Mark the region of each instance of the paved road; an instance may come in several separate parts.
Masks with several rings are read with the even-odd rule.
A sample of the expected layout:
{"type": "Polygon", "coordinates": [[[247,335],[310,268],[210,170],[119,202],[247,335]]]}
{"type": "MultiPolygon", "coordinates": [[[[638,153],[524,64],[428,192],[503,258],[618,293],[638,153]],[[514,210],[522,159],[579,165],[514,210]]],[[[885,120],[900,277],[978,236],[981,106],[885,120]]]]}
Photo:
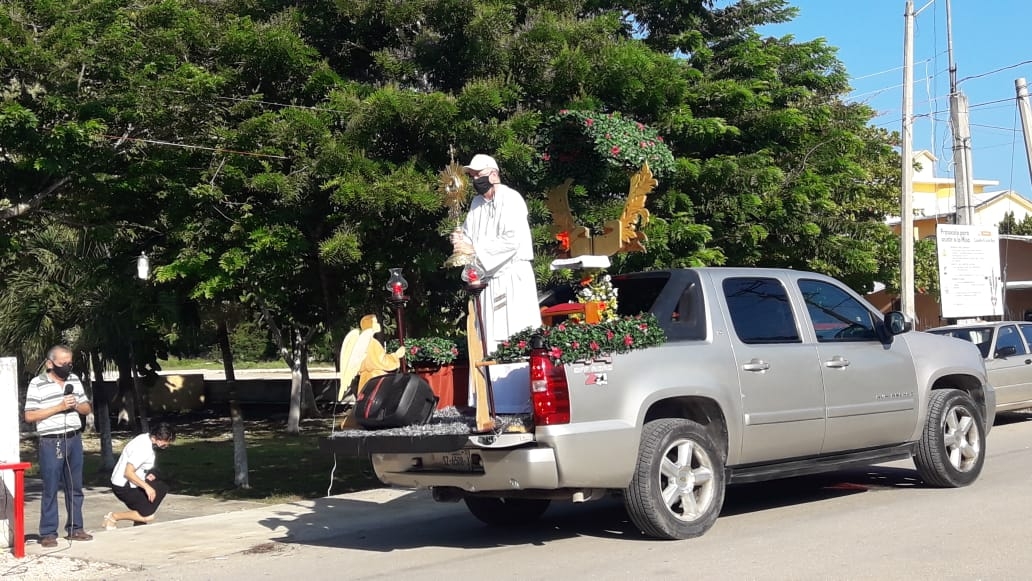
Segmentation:
{"type": "Polygon", "coordinates": [[[1032,553],[1027,548],[1032,517],[1032,449],[1032,415],[1003,416],[988,440],[989,457],[980,481],[967,489],[941,490],[922,487],[909,460],[829,476],[802,478],[730,489],[722,516],[707,535],[690,541],[665,542],[642,539],[627,520],[619,503],[610,501],[553,507],[536,526],[505,530],[485,528],[467,514],[463,506],[432,504],[423,492],[374,491],[102,533],[93,544],[74,544],[69,556],[103,555],[122,542],[128,550],[116,562],[144,570],[109,578],[174,580],[179,579],[425,579],[727,579],[1032,579],[1032,553]]]}

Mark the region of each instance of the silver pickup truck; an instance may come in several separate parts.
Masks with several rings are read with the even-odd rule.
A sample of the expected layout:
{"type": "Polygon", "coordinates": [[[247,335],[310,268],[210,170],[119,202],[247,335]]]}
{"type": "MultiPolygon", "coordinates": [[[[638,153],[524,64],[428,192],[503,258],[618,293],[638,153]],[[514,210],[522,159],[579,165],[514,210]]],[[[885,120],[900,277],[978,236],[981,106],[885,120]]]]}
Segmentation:
{"type": "Polygon", "coordinates": [[[669,539],[695,538],[710,529],[720,513],[727,485],[789,477],[912,457],[924,483],[940,488],[970,485],[980,474],[985,456],[986,436],[994,421],[995,395],[987,380],[982,356],[974,345],[951,338],[912,331],[900,312],[883,315],[848,287],[827,276],[792,270],[744,268],[695,268],[612,276],[619,293],[621,314],[654,313],[668,337],[663,345],[587,362],[554,367],[544,348],[533,351],[530,359],[533,414],[519,432],[434,434],[363,438],[357,448],[345,438],[326,438],[323,449],[367,452],[380,480],[390,485],[431,488],[435,501],[464,501],[474,516],[491,525],[521,524],[538,518],[553,500],[580,502],[621,494],[631,520],[648,536],[669,539]]]}

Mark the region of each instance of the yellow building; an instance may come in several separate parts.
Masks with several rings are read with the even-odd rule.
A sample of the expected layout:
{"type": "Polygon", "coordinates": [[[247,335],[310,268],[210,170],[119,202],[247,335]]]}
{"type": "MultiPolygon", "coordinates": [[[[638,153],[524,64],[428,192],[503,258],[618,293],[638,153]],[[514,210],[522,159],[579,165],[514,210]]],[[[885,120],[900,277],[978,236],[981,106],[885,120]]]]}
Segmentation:
{"type": "MultiPolygon", "coordinates": [[[[916,240],[935,236],[936,223],[955,223],[956,207],[955,182],[952,177],[944,178],[935,176],[934,170],[936,159],[930,151],[922,150],[914,154],[915,169],[913,183],[914,231],[916,240]]],[[[972,184],[973,188],[974,223],[978,225],[997,226],[1008,212],[1013,212],[1017,223],[1032,213],[1032,203],[1015,191],[995,189],[999,181],[975,179],[972,184]]],[[[900,221],[897,215],[887,221],[898,234],[900,221]]]]}

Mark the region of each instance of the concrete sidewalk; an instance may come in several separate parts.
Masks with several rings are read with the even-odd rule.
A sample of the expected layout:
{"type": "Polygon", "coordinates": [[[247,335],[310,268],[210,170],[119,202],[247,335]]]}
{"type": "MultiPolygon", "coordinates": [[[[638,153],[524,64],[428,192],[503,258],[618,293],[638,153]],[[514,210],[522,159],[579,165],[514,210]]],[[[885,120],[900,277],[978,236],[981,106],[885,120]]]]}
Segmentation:
{"type": "Polygon", "coordinates": [[[61,529],[58,547],[47,550],[37,545],[40,484],[38,480],[27,480],[26,509],[26,557],[60,551],[60,556],[113,564],[132,569],[150,570],[243,552],[273,542],[311,542],[340,535],[344,524],[349,528],[373,525],[384,521],[386,508],[389,512],[413,510],[433,505],[427,493],[393,489],[378,489],[305,501],[274,505],[242,501],[222,501],[209,498],[169,494],[158,511],[158,520],[152,524],[135,527],[125,520],[117,530],[107,531],[102,527],[104,513],[125,508],[109,489],[92,488],[86,490],[84,509],[87,531],[94,535],[94,541],[70,542],[64,539],[65,512],[61,495],[61,529]]]}

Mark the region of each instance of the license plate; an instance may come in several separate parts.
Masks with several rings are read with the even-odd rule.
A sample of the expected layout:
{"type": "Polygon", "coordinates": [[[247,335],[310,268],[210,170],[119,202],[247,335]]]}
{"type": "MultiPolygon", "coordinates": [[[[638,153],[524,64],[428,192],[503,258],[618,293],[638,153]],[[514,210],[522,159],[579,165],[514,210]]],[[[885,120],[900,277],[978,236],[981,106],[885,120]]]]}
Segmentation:
{"type": "Polygon", "coordinates": [[[445,470],[450,470],[466,472],[471,472],[472,468],[471,455],[469,450],[459,450],[459,451],[442,454],[439,456],[440,463],[445,470]]]}

